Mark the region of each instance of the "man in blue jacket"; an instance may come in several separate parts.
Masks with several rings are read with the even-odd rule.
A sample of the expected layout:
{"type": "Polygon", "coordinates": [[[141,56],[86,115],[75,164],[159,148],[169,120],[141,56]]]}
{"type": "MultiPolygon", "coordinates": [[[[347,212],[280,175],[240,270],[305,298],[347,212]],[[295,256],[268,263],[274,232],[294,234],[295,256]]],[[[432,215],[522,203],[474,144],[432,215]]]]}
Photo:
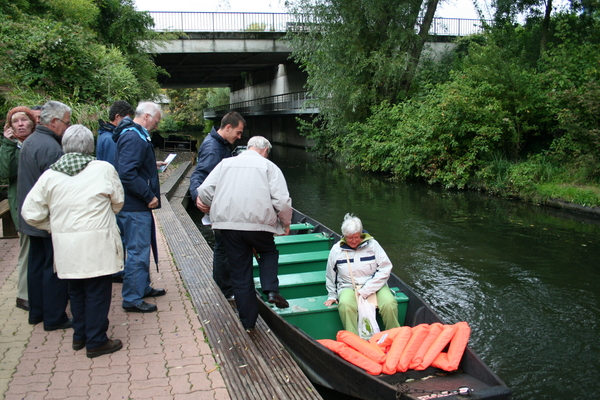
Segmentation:
{"type": "MultiPolygon", "coordinates": [[[[197,195],[197,190],[209,174],[221,160],[232,156],[231,150],[231,146],[236,140],[241,138],[246,122],[244,118],[237,112],[231,112],[222,117],[220,128],[217,130],[213,127],[210,133],[206,137],[200,147],[198,154],[198,161],[195,169],[190,179],[190,193],[192,200],[202,212],[208,213],[209,208],[203,204],[201,200],[197,195]]],[[[213,231],[215,242],[213,253],[213,278],[227,299],[233,299],[233,291],[226,253],[222,239],[222,236],[219,231],[213,231]]]]}
{"type": "Polygon", "coordinates": [[[96,149],[96,158],[99,160],[106,161],[115,166],[115,160],[116,144],[113,138],[114,131],[123,119],[128,116],[131,117],[134,115],[134,111],[131,105],[122,99],[113,103],[109,109],[109,122],[108,123],[102,120],[98,120],[100,127],[98,134],[96,149]]]}
{"type": "Polygon", "coordinates": [[[160,187],[156,160],[149,132],[158,127],[162,114],[160,106],[152,102],[142,102],[136,107],[135,118],[125,117],[115,131],[114,137],[117,142],[115,164],[125,192],[125,200],[123,208],[117,216],[124,229],[124,239],[127,255],[122,292],[123,301],[122,306],[126,311],[144,313],[157,311],[157,305],[145,303],[144,298],[163,296],[167,292],[163,289],[155,289],[150,286],[150,275],[149,270],[151,245],[156,252],[156,236],[152,210],[160,207],[160,187]]]}

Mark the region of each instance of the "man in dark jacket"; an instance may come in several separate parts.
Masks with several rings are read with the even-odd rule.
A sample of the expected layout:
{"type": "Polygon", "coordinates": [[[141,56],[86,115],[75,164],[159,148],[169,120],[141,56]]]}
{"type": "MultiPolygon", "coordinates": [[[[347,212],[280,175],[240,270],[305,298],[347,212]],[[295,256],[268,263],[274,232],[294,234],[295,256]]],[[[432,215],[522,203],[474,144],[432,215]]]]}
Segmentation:
{"type": "Polygon", "coordinates": [[[155,289],[150,286],[150,275],[149,270],[151,245],[156,253],[156,235],[152,210],[160,207],[160,187],[154,150],[149,132],[157,127],[162,115],[160,106],[152,102],[142,102],[137,107],[134,120],[125,116],[115,131],[117,146],[115,164],[125,192],[125,202],[121,211],[117,216],[124,229],[124,239],[127,255],[122,292],[123,301],[122,306],[126,311],[144,313],[157,311],[157,305],[145,303],[144,298],[163,296],[167,292],[163,289],[155,289]]]}
{"type": "MultiPolygon", "coordinates": [[[[195,169],[190,179],[190,194],[198,209],[206,213],[208,209],[197,196],[197,190],[208,175],[221,160],[232,156],[230,145],[241,138],[246,122],[244,118],[237,112],[230,112],[222,118],[219,130],[215,130],[214,127],[204,140],[198,152],[198,161],[195,169]]],[[[213,278],[227,299],[233,299],[233,291],[226,253],[222,239],[222,236],[219,231],[213,231],[215,242],[213,253],[213,278]]],[[[210,223],[206,217],[202,220],[206,224],[210,223]]]]}
{"type": "Polygon", "coordinates": [[[55,101],[49,101],[43,107],[40,117],[40,123],[24,143],[19,156],[18,173],[17,199],[19,214],[19,231],[30,236],[30,247],[28,269],[29,323],[34,325],[43,321],[45,331],[70,328],[72,324],[65,311],[68,301],[68,286],[67,281],[59,279],[54,271],[54,256],[52,241],[49,232],[35,228],[26,223],[20,214],[23,203],[27,195],[42,174],[46,170],[64,154],[61,145],[61,137],[71,122],[71,109],[65,104],[55,101]]]}
{"type": "Polygon", "coordinates": [[[124,118],[128,116],[131,117],[134,115],[134,111],[132,107],[127,101],[120,100],[113,103],[109,109],[109,123],[106,122],[100,119],[99,121],[100,128],[98,132],[98,136],[96,148],[96,158],[99,160],[110,162],[114,167],[115,163],[116,142],[113,139],[113,135],[116,128],[124,118]]]}

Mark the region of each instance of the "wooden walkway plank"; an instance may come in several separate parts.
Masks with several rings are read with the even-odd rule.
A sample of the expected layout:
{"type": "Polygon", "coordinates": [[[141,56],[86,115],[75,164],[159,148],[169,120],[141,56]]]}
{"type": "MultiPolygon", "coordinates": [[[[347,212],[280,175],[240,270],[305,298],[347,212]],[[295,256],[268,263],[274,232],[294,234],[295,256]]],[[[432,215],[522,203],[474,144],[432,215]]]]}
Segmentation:
{"type": "MultiPolygon", "coordinates": [[[[200,320],[218,363],[232,399],[321,399],[319,394],[275,336],[260,317],[255,331],[248,333],[243,329],[235,310],[229,304],[212,278],[212,251],[189,216],[181,203],[187,192],[188,178],[174,177],[169,184],[170,177],[162,186],[169,186],[162,193],[168,193],[172,196],[170,203],[166,196],[161,196],[162,208],[155,211],[185,285],[197,310],[200,320]]],[[[176,172],[185,175],[190,168],[180,166],[176,172]]]]}

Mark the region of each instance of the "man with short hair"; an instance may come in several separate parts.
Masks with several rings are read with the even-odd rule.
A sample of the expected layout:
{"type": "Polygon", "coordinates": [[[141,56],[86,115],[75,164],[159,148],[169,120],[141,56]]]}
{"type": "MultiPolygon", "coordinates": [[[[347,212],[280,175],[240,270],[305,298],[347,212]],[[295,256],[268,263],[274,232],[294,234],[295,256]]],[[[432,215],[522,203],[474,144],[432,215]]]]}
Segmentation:
{"type": "Polygon", "coordinates": [[[156,258],[156,234],[152,210],[160,207],[160,187],[156,160],[149,132],[157,127],[162,117],[162,110],[158,104],[151,102],[140,102],[135,111],[135,118],[125,117],[115,131],[117,146],[115,165],[124,188],[125,198],[124,206],[117,217],[124,229],[124,241],[127,254],[122,292],[122,306],[126,311],[145,313],[157,311],[157,305],[145,303],[144,298],[162,296],[166,294],[166,290],[152,288],[149,274],[150,256],[150,248],[152,247],[156,258]]]}
{"type": "Polygon", "coordinates": [[[98,134],[96,149],[96,158],[99,160],[110,162],[114,167],[115,163],[116,142],[113,139],[113,135],[115,130],[122,120],[127,116],[131,117],[134,115],[134,111],[131,105],[122,99],[113,103],[109,109],[109,124],[101,119],[98,120],[100,127],[98,134]]]}
{"type": "Polygon", "coordinates": [[[67,281],[59,279],[54,271],[54,255],[51,236],[48,231],[38,229],[26,223],[21,214],[21,209],[26,196],[42,174],[46,170],[64,154],[61,145],[61,138],[66,129],[71,125],[71,108],[59,101],[48,101],[43,107],[40,117],[40,122],[33,133],[24,142],[19,156],[17,198],[19,214],[19,230],[30,236],[30,247],[28,269],[29,323],[33,325],[43,322],[45,331],[51,331],[70,328],[72,324],[65,311],[68,301],[68,288],[67,281]]]}
{"type": "MultiPolygon", "coordinates": [[[[232,156],[230,145],[241,138],[246,122],[244,118],[237,112],[231,112],[222,117],[220,128],[217,130],[213,127],[202,143],[198,153],[198,161],[194,171],[190,179],[190,195],[197,208],[207,214],[209,209],[201,200],[198,196],[198,189],[208,175],[221,160],[232,156]]],[[[215,243],[213,251],[213,278],[227,299],[233,299],[233,292],[230,275],[227,263],[227,257],[221,235],[219,231],[213,231],[215,243]]],[[[207,226],[210,222],[204,218],[203,221],[207,226]]]]}
{"type": "Polygon", "coordinates": [[[203,203],[209,206],[213,229],[221,231],[226,250],[237,307],[242,324],[246,330],[254,328],[258,313],[258,305],[254,289],[252,257],[254,249],[258,255],[261,286],[269,301],[280,308],[287,308],[290,304],[279,294],[278,269],[278,254],[274,241],[274,234],[288,234],[293,211],[286,182],[281,170],[272,162],[267,159],[271,146],[268,140],[260,136],[254,136],[248,142],[248,150],[235,157],[227,158],[221,161],[207,177],[198,190],[198,195],[203,203]]]}

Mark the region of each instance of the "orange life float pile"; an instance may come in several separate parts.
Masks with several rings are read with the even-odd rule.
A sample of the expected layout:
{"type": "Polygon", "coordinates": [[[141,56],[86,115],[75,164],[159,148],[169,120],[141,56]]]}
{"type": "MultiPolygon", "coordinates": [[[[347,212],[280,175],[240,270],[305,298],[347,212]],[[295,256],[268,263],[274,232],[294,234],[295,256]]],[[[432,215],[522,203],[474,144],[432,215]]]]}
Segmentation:
{"type": "Polygon", "coordinates": [[[363,369],[371,375],[388,374],[393,374],[397,372],[405,372],[409,369],[423,370],[431,366],[447,371],[453,371],[457,369],[468,342],[471,329],[465,321],[452,325],[442,325],[441,323],[423,324],[413,327],[399,327],[377,333],[368,341],[362,339],[355,334],[347,331],[339,331],[335,340],[327,339],[317,341],[349,362],[363,369]]]}

